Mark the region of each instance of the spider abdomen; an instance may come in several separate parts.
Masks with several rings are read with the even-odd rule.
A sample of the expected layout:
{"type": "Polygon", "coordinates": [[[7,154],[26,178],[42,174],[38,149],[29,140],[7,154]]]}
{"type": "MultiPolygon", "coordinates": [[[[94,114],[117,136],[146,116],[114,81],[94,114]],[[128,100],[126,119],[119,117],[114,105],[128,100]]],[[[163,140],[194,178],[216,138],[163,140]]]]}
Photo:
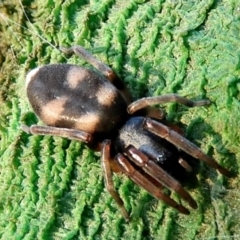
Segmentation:
{"type": "Polygon", "coordinates": [[[85,131],[91,134],[100,133],[107,133],[112,131],[120,125],[125,119],[127,114],[126,111],[127,105],[116,87],[111,84],[104,76],[94,71],[80,66],[65,64],[53,64],[37,68],[31,71],[27,76],[26,82],[27,84],[27,94],[30,102],[35,112],[46,125],[65,128],[70,128],[85,131]]]}

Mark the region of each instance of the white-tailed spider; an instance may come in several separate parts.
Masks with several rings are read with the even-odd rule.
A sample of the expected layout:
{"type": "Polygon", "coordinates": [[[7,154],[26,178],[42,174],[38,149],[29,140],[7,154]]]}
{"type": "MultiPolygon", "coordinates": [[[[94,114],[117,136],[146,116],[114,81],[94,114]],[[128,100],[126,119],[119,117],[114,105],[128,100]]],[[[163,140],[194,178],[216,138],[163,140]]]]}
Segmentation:
{"type": "Polygon", "coordinates": [[[101,152],[101,161],[106,187],[119,206],[124,217],[130,219],[119,194],[114,187],[112,177],[112,172],[122,172],[138,185],[148,191],[152,196],[163,201],[184,214],[189,214],[189,210],[163,192],[163,188],[167,188],[175,192],[193,208],[197,208],[196,202],[174,177],[174,172],[189,172],[192,167],[184,156],[188,155],[205,162],[211,167],[216,169],[225,176],[230,176],[230,172],[211,157],[202,152],[198,147],[188,140],[173,126],[162,121],[164,114],[160,109],[151,106],[154,105],[171,102],[181,103],[189,107],[210,105],[210,100],[192,101],[174,94],[152,97],[148,97],[132,102],[131,95],[125,85],[111,68],[97,59],[81,46],[74,46],[70,48],[61,48],[62,52],[69,54],[74,53],[83,58],[95,68],[95,70],[80,66],[67,64],[53,64],[40,67],[30,71],[27,75],[26,82],[27,95],[34,111],[47,126],[34,125],[21,127],[25,132],[33,134],[59,136],[84,142],[92,149],[101,152]]]}

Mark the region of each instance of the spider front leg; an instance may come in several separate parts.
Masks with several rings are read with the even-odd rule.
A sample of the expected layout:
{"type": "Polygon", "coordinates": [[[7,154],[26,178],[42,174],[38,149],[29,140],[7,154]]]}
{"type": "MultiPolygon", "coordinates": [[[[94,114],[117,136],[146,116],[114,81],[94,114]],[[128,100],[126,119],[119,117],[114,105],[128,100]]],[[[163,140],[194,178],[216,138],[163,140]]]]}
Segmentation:
{"type": "Polygon", "coordinates": [[[102,167],[105,183],[107,190],[111,195],[117,203],[124,217],[128,222],[129,220],[129,216],[124,206],[123,200],[121,198],[118,192],[115,190],[112,177],[111,161],[112,161],[110,154],[111,150],[110,152],[111,143],[110,140],[105,140],[102,145],[101,158],[102,167]]]}
{"type": "Polygon", "coordinates": [[[140,171],[135,167],[131,164],[127,157],[126,157],[122,154],[118,154],[115,158],[115,159],[120,166],[122,170],[122,172],[126,174],[130,179],[138,185],[143,188],[156,198],[163,201],[167,204],[176,209],[180,212],[184,214],[188,214],[190,213],[188,209],[187,209],[183,206],[179,204],[167,195],[162,192],[158,187],[162,185],[159,182],[155,183],[155,181],[152,181],[152,177],[145,173],[145,174],[141,171],[140,171]]]}
{"type": "Polygon", "coordinates": [[[69,48],[61,47],[60,48],[61,51],[67,54],[71,54],[74,53],[81,57],[97,69],[117,88],[121,93],[125,100],[128,104],[133,100],[129,91],[124,83],[118,76],[109,66],[104,63],[100,61],[96,58],[89,52],[84,48],[81,46],[77,45],[69,48]]]}
{"type": "Polygon", "coordinates": [[[147,117],[143,125],[144,128],[158,136],[165,139],[170,142],[178,148],[179,148],[190,155],[197,159],[199,159],[205,162],[210,166],[216,169],[222,174],[229,177],[231,176],[231,174],[227,169],[220,165],[211,157],[202,152],[203,151],[191,142],[179,134],[161,123],[148,118],[147,117]]]}

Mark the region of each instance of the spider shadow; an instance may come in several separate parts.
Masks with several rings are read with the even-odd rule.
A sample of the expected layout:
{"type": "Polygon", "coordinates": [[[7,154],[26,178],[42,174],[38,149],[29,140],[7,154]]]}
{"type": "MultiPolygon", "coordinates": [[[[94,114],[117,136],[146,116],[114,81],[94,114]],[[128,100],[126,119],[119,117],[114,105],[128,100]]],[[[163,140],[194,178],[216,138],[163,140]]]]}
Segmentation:
{"type": "MultiPolygon", "coordinates": [[[[238,170],[236,155],[224,146],[223,140],[221,134],[215,131],[212,126],[204,122],[204,120],[200,117],[199,117],[192,120],[188,127],[188,139],[194,142],[198,146],[197,142],[201,142],[207,135],[212,137],[212,140],[208,147],[208,151],[203,151],[210,156],[218,155],[218,159],[214,159],[222,165],[221,160],[224,160],[224,167],[228,169],[232,174],[231,178],[237,176],[237,168],[238,170]]],[[[214,169],[210,167],[205,163],[200,160],[199,162],[197,187],[201,193],[202,197],[202,203],[201,201],[202,208],[206,211],[212,207],[212,203],[213,199],[222,199],[229,185],[229,178],[225,177],[219,178],[220,173],[219,173],[214,169]],[[210,182],[206,180],[209,178],[210,182]]]]}

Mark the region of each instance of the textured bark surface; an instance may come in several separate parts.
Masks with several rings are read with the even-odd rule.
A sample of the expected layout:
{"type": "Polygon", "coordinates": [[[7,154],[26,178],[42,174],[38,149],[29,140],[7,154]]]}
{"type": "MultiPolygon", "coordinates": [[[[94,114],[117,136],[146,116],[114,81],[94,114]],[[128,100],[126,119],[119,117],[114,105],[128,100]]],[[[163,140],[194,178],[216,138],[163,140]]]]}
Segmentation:
{"type": "MultiPolygon", "coordinates": [[[[120,0],[86,1],[25,1],[21,2],[12,0],[7,3],[0,3],[0,62],[1,66],[0,79],[0,233],[1,239],[169,239],[240,239],[240,195],[238,174],[240,162],[240,101],[240,4],[238,0],[219,1],[207,0],[201,1],[145,0],[125,1],[120,0]],[[227,180],[204,164],[200,166],[197,183],[185,185],[200,207],[192,211],[190,216],[183,216],[161,202],[156,200],[125,177],[120,175],[114,176],[114,184],[124,200],[126,208],[132,214],[132,221],[128,223],[123,219],[115,203],[104,187],[99,155],[91,151],[83,144],[59,138],[36,136],[31,136],[19,130],[22,124],[30,125],[38,122],[28,103],[25,92],[25,75],[31,69],[37,66],[52,63],[65,62],[77,64],[87,64],[76,56],[66,57],[58,51],[57,46],[70,46],[77,44],[83,45],[97,57],[113,67],[126,83],[133,94],[134,99],[146,96],[154,96],[169,93],[175,93],[194,99],[210,99],[212,103],[211,107],[188,108],[175,104],[164,105],[169,120],[183,124],[189,138],[220,163],[233,171],[236,177],[227,180]]],[[[178,196],[171,194],[177,200],[178,196]]]]}

